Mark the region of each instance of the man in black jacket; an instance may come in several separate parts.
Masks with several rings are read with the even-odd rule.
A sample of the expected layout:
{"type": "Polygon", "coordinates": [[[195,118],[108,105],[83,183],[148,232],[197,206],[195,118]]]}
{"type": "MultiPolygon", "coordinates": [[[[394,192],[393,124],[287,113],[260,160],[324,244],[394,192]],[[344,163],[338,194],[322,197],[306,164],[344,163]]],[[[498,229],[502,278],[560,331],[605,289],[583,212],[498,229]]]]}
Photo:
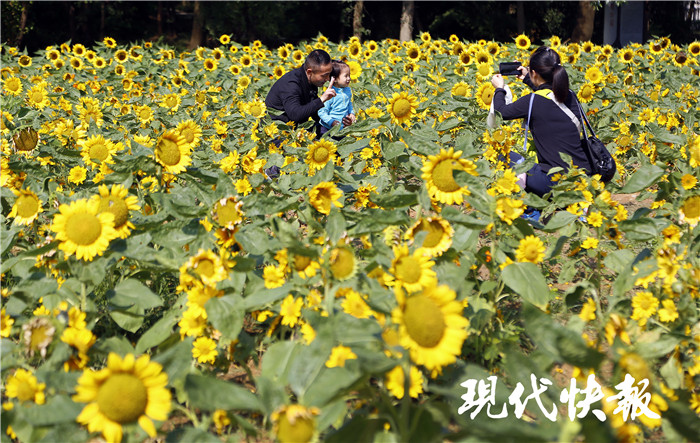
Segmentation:
{"type": "Polygon", "coordinates": [[[326,51],[317,49],[309,53],[303,65],[286,73],[274,83],[265,100],[265,104],[269,108],[283,112],[278,115],[271,115],[272,119],[287,122],[292,121],[299,125],[311,118],[316,122],[315,128],[318,135],[318,110],[323,108],[325,102],[336,95],[333,85],[335,79],[330,78],[332,67],[330,55],[326,51]],[[320,97],[318,97],[318,87],[322,87],[330,79],[330,83],[328,87],[320,97]]]}

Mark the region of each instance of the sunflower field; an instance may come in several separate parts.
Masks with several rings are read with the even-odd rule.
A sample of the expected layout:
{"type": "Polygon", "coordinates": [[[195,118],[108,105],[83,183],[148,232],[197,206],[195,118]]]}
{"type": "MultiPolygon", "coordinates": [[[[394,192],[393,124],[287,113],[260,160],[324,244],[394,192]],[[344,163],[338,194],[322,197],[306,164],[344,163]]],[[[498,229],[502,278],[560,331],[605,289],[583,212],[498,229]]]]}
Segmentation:
{"type": "MultiPolygon", "coordinates": [[[[395,40],[330,42],[322,34],[311,42],[268,49],[257,41],[245,46],[221,35],[219,47],[180,52],[158,42],[120,44],[109,37],[91,47],[66,43],[29,55],[7,45],[1,46],[2,214],[2,436],[20,442],[147,441],[416,442],[445,441],[681,441],[698,439],[700,423],[700,297],[700,41],[682,47],[663,37],[618,49],[588,42],[563,44],[556,35],[545,42],[558,52],[596,133],[613,154],[619,171],[607,185],[577,169],[553,171],[556,184],[547,200],[520,191],[515,176],[534,165],[534,156],[512,170],[501,160],[524,146],[521,121],[485,123],[494,90],[490,81],[500,61],[527,61],[534,47],[524,34],[509,43],[436,39],[425,33],[409,43],[395,40]],[[350,64],[356,124],[315,140],[310,123],[296,127],[271,120],[263,100],[274,81],[303,62],[314,47],[350,64]],[[630,376],[639,383],[636,407],[610,400],[630,376]],[[520,217],[528,206],[542,211],[542,220],[532,223],[520,217]]],[[[509,82],[515,99],[530,92],[517,80],[509,82]]]]}

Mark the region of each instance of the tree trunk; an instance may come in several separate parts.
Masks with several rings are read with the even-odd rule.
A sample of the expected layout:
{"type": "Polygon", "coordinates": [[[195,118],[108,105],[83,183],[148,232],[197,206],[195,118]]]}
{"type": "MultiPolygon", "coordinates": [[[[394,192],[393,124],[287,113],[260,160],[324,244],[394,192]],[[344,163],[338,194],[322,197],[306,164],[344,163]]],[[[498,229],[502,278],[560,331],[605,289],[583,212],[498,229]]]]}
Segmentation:
{"type": "Polygon", "coordinates": [[[400,29],[400,41],[409,41],[413,39],[413,34],[414,2],[413,0],[403,0],[402,3],[401,26],[400,29]]]}
{"type": "Polygon", "coordinates": [[[355,0],[354,8],[353,21],[353,35],[361,39],[363,30],[362,25],[362,17],[363,13],[364,1],[362,0],[355,0]]]}
{"type": "Polygon", "coordinates": [[[158,1],[157,18],[157,32],[159,37],[163,35],[163,6],[162,1],[158,1]]]}
{"type": "Polygon", "coordinates": [[[517,10],[516,14],[517,24],[517,29],[519,34],[525,34],[525,14],[524,1],[520,0],[517,3],[517,10]]]}
{"type": "Polygon", "coordinates": [[[594,25],[595,11],[590,1],[579,1],[579,11],[576,26],[572,34],[571,39],[574,42],[588,41],[592,38],[594,25]]]}
{"type": "Polygon", "coordinates": [[[193,50],[202,45],[203,38],[203,22],[204,22],[200,7],[200,0],[195,0],[194,5],[193,27],[192,28],[191,38],[188,45],[188,50],[193,50]]]}
{"type": "Polygon", "coordinates": [[[19,28],[18,33],[16,40],[15,46],[20,47],[26,30],[28,15],[28,6],[27,2],[22,4],[22,9],[19,28]]]}

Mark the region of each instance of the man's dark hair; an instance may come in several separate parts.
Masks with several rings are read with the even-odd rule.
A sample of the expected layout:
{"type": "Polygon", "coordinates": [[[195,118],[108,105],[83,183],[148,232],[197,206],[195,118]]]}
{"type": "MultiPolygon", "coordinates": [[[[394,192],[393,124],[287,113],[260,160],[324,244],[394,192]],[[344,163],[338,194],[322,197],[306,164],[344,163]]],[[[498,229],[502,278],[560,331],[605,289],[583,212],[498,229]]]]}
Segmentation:
{"type": "Polygon", "coordinates": [[[309,69],[315,70],[322,66],[327,65],[331,63],[331,58],[329,54],[325,51],[320,49],[316,49],[309,53],[305,60],[303,67],[304,70],[309,69]]]}

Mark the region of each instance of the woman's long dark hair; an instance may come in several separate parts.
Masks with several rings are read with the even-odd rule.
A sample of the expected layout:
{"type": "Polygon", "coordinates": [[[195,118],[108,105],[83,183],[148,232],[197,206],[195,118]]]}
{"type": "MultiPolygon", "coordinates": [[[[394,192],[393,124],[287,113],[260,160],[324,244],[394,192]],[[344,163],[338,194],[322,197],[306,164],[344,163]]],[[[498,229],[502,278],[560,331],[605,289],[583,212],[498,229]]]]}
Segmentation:
{"type": "Polygon", "coordinates": [[[558,102],[564,102],[568,94],[570,88],[568,75],[565,69],[561,64],[560,57],[557,52],[546,46],[541,46],[532,54],[529,63],[530,69],[536,71],[545,82],[551,84],[554,95],[558,102]]]}

